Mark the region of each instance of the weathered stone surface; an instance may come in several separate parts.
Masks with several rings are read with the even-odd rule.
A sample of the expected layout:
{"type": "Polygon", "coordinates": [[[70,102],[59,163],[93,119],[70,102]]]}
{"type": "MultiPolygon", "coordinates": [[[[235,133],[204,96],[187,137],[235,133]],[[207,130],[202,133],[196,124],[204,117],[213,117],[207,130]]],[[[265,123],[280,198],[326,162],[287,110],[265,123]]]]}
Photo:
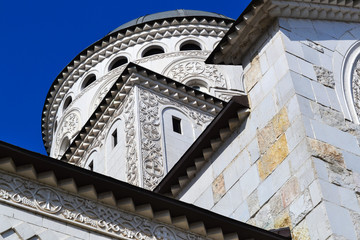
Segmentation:
{"type": "Polygon", "coordinates": [[[300,192],[300,189],[298,181],[296,177],[292,177],[281,189],[280,191],[281,193],[282,203],[284,208],[285,208],[297,197],[300,192]]]}
{"type": "Polygon", "coordinates": [[[360,126],[350,121],[345,120],[345,119],[342,113],[330,108],[317,103],[318,102],[311,102],[311,107],[314,113],[316,113],[314,117],[315,117],[316,120],[319,120],[325,123],[330,126],[334,127],[340,130],[351,134],[359,138],[360,138],[360,126]]]}
{"type": "Polygon", "coordinates": [[[247,203],[249,211],[249,213],[251,217],[258,211],[260,206],[259,205],[258,194],[256,189],[247,199],[247,203]]]}
{"type": "Polygon", "coordinates": [[[257,226],[257,224],[255,218],[250,218],[246,223],[250,225],[257,226]]]}
{"type": "Polygon", "coordinates": [[[308,138],[311,151],[313,156],[321,159],[331,164],[339,164],[344,167],[345,167],[344,160],[341,152],[336,148],[330,144],[326,143],[313,139],[308,138]]]}
{"type": "Polygon", "coordinates": [[[312,209],[313,208],[311,199],[308,190],[307,190],[305,191],[304,191],[302,195],[301,195],[291,203],[289,210],[290,210],[290,215],[292,222],[293,225],[297,225],[312,209]]]}
{"type": "Polygon", "coordinates": [[[360,239],[360,213],[355,212],[351,211],[350,213],[351,215],[355,230],[356,234],[358,239],[360,239]]]}
{"type": "Polygon", "coordinates": [[[325,240],[348,240],[348,238],[345,238],[345,237],[334,234],[332,235],[328,238],[325,240]]]}
{"type": "Polygon", "coordinates": [[[313,67],[316,75],[317,81],[322,84],[328,87],[333,88],[335,87],[335,82],[333,74],[334,73],[328,70],[323,67],[314,65],[313,67]]]}
{"type": "Polygon", "coordinates": [[[223,174],[221,174],[213,181],[212,186],[212,187],[214,202],[215,204],[223,197],[226,192],[225,186],[225,182],[224,179],[223,174]]]}
{"type": "Polygon", "coordinates": [[[262,129],[257,131],[257,136],[259,148],[261,154],[264,154],[270,145],[276,140],[274,132],[273,126],[271,123],[267,125],[262,129]]]}
{"type": "Polygon", "coordinates": [[[292,236],[293,240],[310,240],[309,230],[306,224],[306,222],[304,219],[303,221],[299,223],[296,227],[293,228],[292,232],[292,236]]]}
{"type": "Polygon", "coordinates": [[[276,193],[269,201],[267,205],[269,205],[270,209],[270,213],[274,218],[278,216],[284,209],[282,204],[281,195],[278,193],[276,193]]]}
{"type": "Polygon", "coordinates": [[[261,158],[258,163],[258,169],[260,178],[263,180],[283,161],[288,154],[288,149],[287,142],[285,134],[283,134],[268,150],[261,158]]]}
{"type": "Polygon", "coordinates": [[[251,90],[253,87],[259,80],[262,77],[260,64],[259,60],[259,56],[257,56],[252,60],[250,69],[244,74],[244,79],[245,87],[247,92],[251,90]]]}
{"type": "Polygon", "coordinates": [[[286,108],[285,107],[280,110],[264,128],[260,130],[258,130],[257,134],[259,149],[261,154],[264,154],[270,146],[272,144],[276,141],[279,136],[287,130],[290,125],[286,108]]]}
{"type": "Polygon", "coordinates": [[[329,164],[328,170],[329,180],[330,182],[340,186],[349,186],[349,187],[353,185],[353,180],[352,173],[344,168],[344,167],[338,164],[329,164]]]}
{"type": "Polygon", "coordinates": [[[271,206],[270,208],[269,204],[265,204],[258,212],[255,216],[256,224],[256,226],[265,229],[273,229],[274,227],[274,218],[272,214],[271,213],[271,206]]]}
{"type": "Polygon", "coordinates": [[[289,227],[291,229],[292,227],[291,220],[288,209],[286,209],[276,217],[274,223],[274,227],[276,228],[280,228],[289,227]]]}
{"type": "Polygon", "coordinates": [[[290,123],[289,121],[286,107],[283,107],[277,115],[276,114],[272,120],[274,131],[275,137],[278,137],[287,130],[290,125],[290,123]]]}

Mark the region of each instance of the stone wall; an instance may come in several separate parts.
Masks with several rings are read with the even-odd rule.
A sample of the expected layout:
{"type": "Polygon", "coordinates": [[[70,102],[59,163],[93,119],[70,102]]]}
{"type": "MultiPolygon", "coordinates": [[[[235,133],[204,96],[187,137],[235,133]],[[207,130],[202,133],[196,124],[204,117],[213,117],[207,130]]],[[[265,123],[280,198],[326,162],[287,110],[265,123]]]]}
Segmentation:
{"type": "Polygon", "coordinates": [[[348,30],[356,29],[357,24],[337,23],[304,20],[278,19],[258,41],[244,58],[244,83],[251,105],[251,113],[248,119],[218,151],[199,174],[179,195],[180,199],[213,211],[266,229],[290,227],[294,239],[356,239],[360,238],[359,225],[359,195],[360,151],[357,139],[359,127],[346,109],[347,104],[345,94],[340,92],[341,60],[336,47],[350,46],[349,37],[342,39],[348,30]]]}

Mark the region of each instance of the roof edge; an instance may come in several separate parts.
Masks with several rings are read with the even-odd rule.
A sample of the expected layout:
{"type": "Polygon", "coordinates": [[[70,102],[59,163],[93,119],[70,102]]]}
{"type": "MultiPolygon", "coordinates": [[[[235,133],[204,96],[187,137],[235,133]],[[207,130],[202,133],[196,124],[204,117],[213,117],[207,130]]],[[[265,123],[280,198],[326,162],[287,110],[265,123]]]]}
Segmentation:
{"type": "Polygon", "coordinates": [[[341,0],[327,1],[307,0],[309,1],[297,0],[253,0],[242,13],[209,56],[204,63],[211,64],[241,65],[244,56],[258,39],[263,31],[272,24],[274,19],[281,17],[288,18],[306,19],[323,20],[337,21],[354,22],[360,22],[360,17],[359,13],[360,3],[357,1],[346,1],[341,0]]]}

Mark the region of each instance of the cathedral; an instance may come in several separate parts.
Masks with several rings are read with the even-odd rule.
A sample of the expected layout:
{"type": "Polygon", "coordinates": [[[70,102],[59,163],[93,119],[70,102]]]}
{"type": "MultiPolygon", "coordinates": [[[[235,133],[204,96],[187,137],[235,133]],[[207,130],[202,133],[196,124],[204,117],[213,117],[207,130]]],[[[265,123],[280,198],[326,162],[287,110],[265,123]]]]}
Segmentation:
{"type": "Polygon", "coordinates": [[[236,20],[217,13],[181,9],[142,16],[120,26],[78,54],[56,77],[46,97],[41,122],[43,140],[48,156],[41,155],[0,141],[0,239],[29,239],[33,240],[62,239],[85,239],[200,240],[205,239],[228,240],[317,239],[326,240],[360,239],[360,1],[350,0],[253,0],[236,20]]]}

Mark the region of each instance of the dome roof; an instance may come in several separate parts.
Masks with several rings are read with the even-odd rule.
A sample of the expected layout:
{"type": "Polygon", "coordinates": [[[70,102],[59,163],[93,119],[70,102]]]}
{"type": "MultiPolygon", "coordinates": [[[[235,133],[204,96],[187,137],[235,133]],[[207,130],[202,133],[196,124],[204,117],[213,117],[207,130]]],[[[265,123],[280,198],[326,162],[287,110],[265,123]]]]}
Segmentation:
{"type": "Polygon", "coordinates": [[[165,19],[180,17],[199,17],[197,16],[210,17],[222,18],[225,19],[232,20],[234,19],[224,16],[225,15],[210,12],[195,10],[190,10],[178,9],[176,10],[166,11],[148,15],[143,16],[130,21],[118,27],[109,33],[110,34],[129,27],[138,25],[144,23],[154,21],[154,20],[165,19]]]}

